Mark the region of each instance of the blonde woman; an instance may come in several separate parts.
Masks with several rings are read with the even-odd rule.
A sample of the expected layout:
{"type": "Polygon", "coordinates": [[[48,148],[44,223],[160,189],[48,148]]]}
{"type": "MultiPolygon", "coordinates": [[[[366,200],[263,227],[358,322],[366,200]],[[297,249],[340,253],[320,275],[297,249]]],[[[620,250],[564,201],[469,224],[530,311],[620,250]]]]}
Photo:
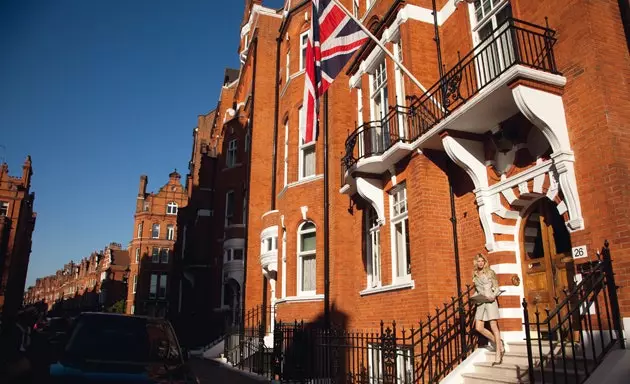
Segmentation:
{"type": "Polygon", "coordinates": [[[495,360],[495,364],[501,364],[505,350],[501,338],[497,320],[499,319],[499,309],[496,299],[500,294],[498,281],[495,272],[489,268],[489,264],[487,258],[481,254],[477,254],[474,258],[474,263],[472,280],[478,295],[486,296],[492,302],[481,302],[477,304],[475,318],[476,322],[475,327],[477,331],[490,340],[496,352],[495,360]],[[489,321],[492,332],[488,331],[485,327],[485,321],[489,321]]]}

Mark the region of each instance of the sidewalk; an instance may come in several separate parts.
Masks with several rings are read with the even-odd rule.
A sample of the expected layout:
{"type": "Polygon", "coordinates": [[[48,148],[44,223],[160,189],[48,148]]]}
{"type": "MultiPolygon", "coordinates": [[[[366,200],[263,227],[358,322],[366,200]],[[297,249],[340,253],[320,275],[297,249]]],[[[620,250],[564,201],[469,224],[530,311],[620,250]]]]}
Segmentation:
{"type": "Polygon", "coordinates": [[[192,358],[189,363],[193,371],[198,377],[201,384],[212,383],[246,384],[263,383],[271,383],[268,379],[263,378],[254,374],[242,371],[225,364],[212,360],[192,358]]]}

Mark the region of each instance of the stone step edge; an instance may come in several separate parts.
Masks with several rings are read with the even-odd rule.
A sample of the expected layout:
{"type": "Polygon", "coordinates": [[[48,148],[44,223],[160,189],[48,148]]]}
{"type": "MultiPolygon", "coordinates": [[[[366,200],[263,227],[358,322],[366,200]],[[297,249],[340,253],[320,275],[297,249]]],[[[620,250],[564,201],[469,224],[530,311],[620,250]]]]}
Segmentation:
{"type": "MultiPolygon", "coordinates": [[[[498,369],[511,370],[516,370],[520,368],[523,372],[527,373],[529,367],[525,365],[519,365],[511,363],[504,363],[497,365],[492,365],[492,362],[479,362],[472,365],[476,367],[482,367],[498,369]]],[[[567,369],[567,374],[572,375],[576,374],[575,370],[571,369],[567,369]]],[[[578,376],[585,375],[585,371],[578,369],[577,374],[578,376]]],[[[545,373],[553,373],[550,367],[544,369],[545,373]]],[[[539,367],[535,367],[535,373],[540,373],[539,367]]],[[[559,372],[563,374],[565,372],[559,372]]]]}
{"type": "Polygon", "coordinates": [[[484,374],[476,373],[463,373],[462,376],[464,378],[468,378],[482,380],[490,382],[510,384],[519,384],[523,382],[522,380],[502,377],[497,377],[491,376],[484,374]]]}

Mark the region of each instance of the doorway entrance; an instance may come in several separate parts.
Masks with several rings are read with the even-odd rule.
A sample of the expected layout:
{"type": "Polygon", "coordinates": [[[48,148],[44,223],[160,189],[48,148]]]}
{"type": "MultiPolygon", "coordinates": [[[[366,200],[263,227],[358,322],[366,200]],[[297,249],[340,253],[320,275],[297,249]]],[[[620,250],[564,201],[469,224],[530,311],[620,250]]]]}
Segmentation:
{"type": "MultiPolygon", "coordinates": [[[[522,247],[523,251],[522,262],[524,293],[528,303],[535,305],[543,315],[545,308],[555,308],[554,297],[564,298],[563,291],[572,289],[574,282],[574,265],[571,253],[571,239],[563,218],[552,201],[545,197],[534,202],[525,218],[522,229],[522,247]]],[[[531,322],[535,322],[535,309],[529,312],[531,322]]],[[[546,316],[542,315],[541,320],[546,316]]]]}

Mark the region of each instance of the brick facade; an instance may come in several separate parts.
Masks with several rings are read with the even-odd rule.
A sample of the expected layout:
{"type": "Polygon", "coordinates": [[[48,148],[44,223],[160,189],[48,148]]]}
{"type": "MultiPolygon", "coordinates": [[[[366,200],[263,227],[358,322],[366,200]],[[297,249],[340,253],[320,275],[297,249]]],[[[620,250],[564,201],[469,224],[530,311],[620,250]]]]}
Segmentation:
{"type": "Polygon", "coordinates": [[[173,280],[173,250],[177,233],[177,216],[179,208],[185,207],[187,203],[187,192],[180,182],[181,176],[175,171],[169,174],[169,181],[156,192],[147,193],[148,177],[144,175],[140,177],[139,189],[134,217],[133,236],[128,248],[130,257],[130,269],[126,313],[156,316],[167,316],[172,309],[170,303],[177,303],[179,290],[172,286],[173,280]]]}
{"type": "Polygon", "coordinates": [[[127,279],[130,264],[129,253],[118,243],[111,243],[102,250],[94,252],[77,262],[71,261],[65,265],[53,275],[37,278],[34,286],[28,287],[24,298],[25,304],[42,304],[51,316],[74,315],[82,311],[111,310],[115,303],[126,299],[127,292],[127,279]]]}
{"type": "Polygon", "coordinates": [[[31,159],[28,155],[22,167],[22,173],[20,177],[10,176],[8,166],[5,162],[0,165],[0,309],[3,321],[9,323],[15,316],[22,303],[31,249],[31,238],[35,226],[36,214],[33,210],[33,206],[35,197],[34,193],[30,192],[31,178],[33,174],[31,159]]]}

